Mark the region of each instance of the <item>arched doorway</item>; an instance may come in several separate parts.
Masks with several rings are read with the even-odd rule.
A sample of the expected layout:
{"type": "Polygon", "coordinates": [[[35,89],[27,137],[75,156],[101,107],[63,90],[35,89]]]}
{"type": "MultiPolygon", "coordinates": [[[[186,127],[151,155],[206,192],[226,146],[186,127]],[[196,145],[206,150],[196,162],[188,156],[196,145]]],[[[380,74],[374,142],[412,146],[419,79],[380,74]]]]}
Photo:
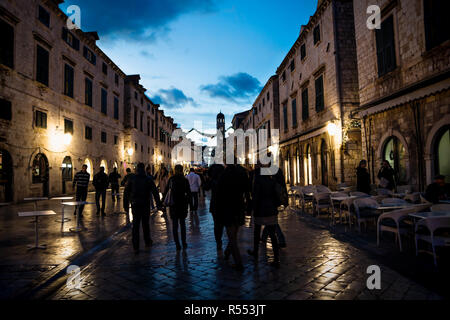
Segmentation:
{"type": "Polygon", "coordinates": [[[100,167],[104,167],[105,171],[104,171],[107,175],[108,173],[108,168],[106,160],[102,159],[104,160],[101,160],[100,167]]]}
{"type": "Polygon", "coordinates": [[[328,149],[325,141],[323,140],[322,139],[321,146],[320,158],[321,160],[321,173],[322,185],[328,186],[328,149]]]}
{"type": "Polygon", "coordinates": [[[434,151],[435,167],[434,165],[435,170],[434,175],[440,174],[445,176],[445,180],[448,184],[450,181],[450,124],[440,129],[435,140],[434,151]]]}
{"type": "Polygon", "coordinates": [[[13,201],[13,168],[12,159],[9,153],[5,150],[0,150],[0,202],[9,202],[13,201]]]}
{"type": "Polygon", "coordinates": [[[66,156],[63,160],[62,165],[62,193],[65,194],[66,192],[66,181],[72,181],[73,171],[72,165],[72,161],[70,156],[66,156]]]}
{"type": "Polygon", "coordinates": [[[296,173],[295,171],[296,180],[295,184],[297,185],[300,184],[300,175],[301,177],[300,170],[300,153],[298,148],[296,148],[295,155],[295,161],[296,173]]]}
{"type": "Polygon", "coordinates": [[[387,160],[396,173],[396,184],[398,185],[407,184],[407,176],[406,161],[407,159],[406,154],[406,150],[404,146],[399,139],[395,136],[390,136],[386,141],[384,145],[383,154],[382,153],[383,160],[387,160]]]}
{"type": "Polygon", "coordinates": [[[88,158],[86,158],[83,164],[87,166],[87,171],[90,175],[90,181],[94,180],[93,179],[93,168],[91,160],[88,158]]]}
{"type": "Polygon", "coordinates": [[[304,158],[305,163],[304,168],[305,166],[305,185],[309,185],[312,184],[312,163],[311,148],[309,144],[306,147],[305,160],[304,158]]]}
{"type": "Polygon", "coordinates": [[[285,159],[284,166],[285,164],[285,179],[287,184],[290,184],[290,161],[291,161],[289,152],[287,152],[285,159]]]}
{"type": "Polygon", "coordinates": [[[38,153],[35,157],[33,161],[32,168],[32,184],[42,184],[42,197],[49,197],[49,166],[47,158],[43,153],[38,153]]]}

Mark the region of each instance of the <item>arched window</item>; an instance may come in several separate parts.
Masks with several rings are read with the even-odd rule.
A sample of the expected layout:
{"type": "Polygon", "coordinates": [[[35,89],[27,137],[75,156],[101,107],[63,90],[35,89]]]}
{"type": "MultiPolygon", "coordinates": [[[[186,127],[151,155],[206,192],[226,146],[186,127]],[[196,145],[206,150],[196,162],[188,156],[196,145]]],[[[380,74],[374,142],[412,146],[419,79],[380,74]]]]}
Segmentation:
{"type": "Polygon", "coordinates": [[[312,165],[311,148],[309,144],[308,144],[306,148],[305,159],[304,158],[305,165],[304,163],[305,171],[305,185],[313,184],[312,183],[312,165]]]}
{"type": "Polygon", "coordinates": [[[70,157],[68,156],[66,156],[63,161],[62,166],[62,177],[64,181],[71,181],[72,179],[72,173],[73,171],[72,166],[72,162],[70,157]]]}
{"type": "Polygon", "coordinates": [[[102,159],[104,160],[101,160],[100,167],[104,167],[105,171],[104,171],[107,175],[108,171],[108,168],[106,160],[102,159]]]}
{"type": "Polygon", "coordinates": [[[449,183],[450,181],[450,125],[447,125],[440,130],[435,141],[434,151],[435,167],[435,175],[440,174],[446,176],[446,182],[449,183]]]}
{"type": "Polygon", "coordinates": [[[290,184],[291,177],[290,176],[290,160],[291,162],[289,151],[286,156],[285,163],[285,175],[286,183],[289,184],[290,184]]]}
{"type": "Polygon", "coordinates": [[[384,146],[383,155],[383,160],[387,160],[396,173],[397,185],[407,184],[406,158],[406,150],[404,146],[397,137],[391,135],[387,140],[384,146]]]}
{"type": "Polygon", "coordinates": [[[296,148],[296,152],[295,156],[296,166],[295,164],[296,169],[295,178],[296,176],[296,181],[295,183],[296,185],[300,183],[300,155],[299,150],[300,149],[296,148]]]}
{"type": "Polygon", "coordinates": [[[47,159],[44,154],[40,153],[35,156],[35,157],[33,161],[32,168],[32,183],[43,183],[48,177],[48,163],[47,159]]]}
{"type": "Polygon", "coordinates": [[[90,175],[90,181],[94,180],[93,179],[93,168],[91,160],[88,158],[86,158],[84,162],[84,163],[87,167],[87,171],[90,175]]]}
{"type": "Polygon", "coordinates": [[[328,149],[325,140],[322,140],[321,147],[321,151],[320,155],[321,161],[321,171],[322,185],[328,186],[328,149]]]}

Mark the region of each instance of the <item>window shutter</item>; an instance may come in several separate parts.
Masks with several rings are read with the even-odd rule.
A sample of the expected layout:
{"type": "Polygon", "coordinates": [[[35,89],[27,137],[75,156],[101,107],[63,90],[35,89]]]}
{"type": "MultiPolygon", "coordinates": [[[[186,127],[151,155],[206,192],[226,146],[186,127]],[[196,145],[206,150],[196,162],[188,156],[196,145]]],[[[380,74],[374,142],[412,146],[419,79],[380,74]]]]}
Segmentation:
{"type": "Polygon", "coordinates": [[[309,117],[309,113],[308,96],[308,89],[304,89],[302,93],[302,119],[305,120],[309,117]]]}

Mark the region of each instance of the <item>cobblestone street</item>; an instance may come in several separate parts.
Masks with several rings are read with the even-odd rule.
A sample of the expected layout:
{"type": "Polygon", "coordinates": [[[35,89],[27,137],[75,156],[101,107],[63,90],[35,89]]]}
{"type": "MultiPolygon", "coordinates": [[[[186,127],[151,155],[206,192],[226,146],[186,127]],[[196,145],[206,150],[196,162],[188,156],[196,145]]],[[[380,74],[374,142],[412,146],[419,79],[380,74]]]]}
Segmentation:
{"type": "MultiPolygon", "coordinates": [[[[94,299],[276,299],[441,299],[438,294],[409,279],[385,264],[369,251],[357,247],[363,246],[364,238],[356,244],[344,238],[338,240],[339,234],[334,236],[318,219],[305,217],[292,210],[287,210],[280,215],[280,225],[287,237],[287,246],[282,252],[280,269],[275,269],[266,264],[271,254],[270,241],[267,246],[267,255],[261,253],[257,264],[247,255],[246,250],[252,247],[252,230],[249,219],[240,232],[240,246],[245,268],[244,272],[240,273],[231,268],[232,258],[227,262],[217,253],[214,239],[212,218],[206,209],[209,205],[209,198],[200,201],[200,208],[198,218],[187,218],[189,248],[184,252],[177,252],[170,232],[170,221],[161,217],[159,212],[151,217],[151,224],[153,247],[135,256],[131,246],[131,231],[124,232],[108,249],[101,252],[89,263],[81,267],[81,289],[74,289],[64,286],[50,298],[55,299],[89,300],[94,299]],[[370,290],[366,289],[367,267],[375,264],[381,267],[381,290],[370,290]]],[[[386,253],[396,248],[385,249],[386,253]]]]}

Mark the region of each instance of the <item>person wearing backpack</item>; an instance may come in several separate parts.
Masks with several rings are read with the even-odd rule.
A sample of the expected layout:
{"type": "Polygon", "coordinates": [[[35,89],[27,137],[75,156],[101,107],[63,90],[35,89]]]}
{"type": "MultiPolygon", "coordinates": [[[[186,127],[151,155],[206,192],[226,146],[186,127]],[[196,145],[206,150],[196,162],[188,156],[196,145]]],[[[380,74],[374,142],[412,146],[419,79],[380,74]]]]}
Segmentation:
{"type": "Polygon", "coordinates": [[[152,196],[155,199],[158,209],[162,208],[162,204],[159,198],[159,195],[153,179],[146,174],[144,163],[139,163],[136,170],[136,174],[129,176],[125,189],[124,194],[131,204],[133,216],[132,235],[132,241],[135,254],[139,254],[139,232],[140,226],[142,223],[143,234],[146,248],[149,248],[154,242],[151,240],[150,231],[149,219],[150,215],[150,204],[152,201],[152,196]]]}
{"type": "Polygon", "coordinates": [[[282,189],[280,187],[277,175],[265,175],[261,174],[261,167],[265,167],[269,165],[262,165],[254,170],[254,175],[252,193],[252,199],[254,222],[254,243],[253,250],[248,250],[248,253],[254,257],[256,262],[258,260],[259,252],[259,246],[261,230],[262,226],[264,225],[269,237],[271,238],[274,258],[270,265],[277,268],[280,266],[280,257],[278,240],[276,234],[276,227],[278,224],[278,208],[282,203],[282,189]]]}
{"type": "Polygon", "coordinates": [[[175,165],[175,173],[169,180],[163,197],[165,205],[169,207],[169,214],[172,221],[172,228],[174,240],[176,245],[177,251],[181,250],[178,232],[178,226],[180,226],[182,246],[184,250],[187,249],[186,234],[186,226],[185,222],[188,212],[188,208],[192,197],[189,182],[184,176],[183,171],[183,166],[179,165],[175,165]]]}

